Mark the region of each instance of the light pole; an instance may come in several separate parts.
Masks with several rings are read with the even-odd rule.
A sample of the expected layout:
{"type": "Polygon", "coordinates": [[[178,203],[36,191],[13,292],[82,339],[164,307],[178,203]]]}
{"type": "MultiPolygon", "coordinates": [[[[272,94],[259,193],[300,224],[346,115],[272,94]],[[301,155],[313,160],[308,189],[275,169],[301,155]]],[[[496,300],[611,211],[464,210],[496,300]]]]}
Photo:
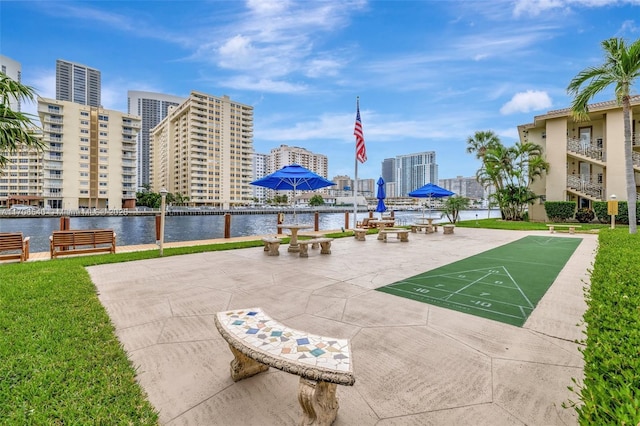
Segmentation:
{"type": "Polygon", "coordinates": [[[611,193],[610,197],[611,201],[609,201],[608,206],[608,212],[611,217],[611,229],[615,229],[615,215],[618,214],[618,203],[616,200],[616,195],[611,193]]]}
{"type": "Polygon", "coordinates": [[[165,214],[166,196],[168,192],[164,187],[160,189],[161,201],[161,210],[160,231],[159,250],[159,254],[162,258],[163,254],[164,233],[165,225],[165,214]]]}

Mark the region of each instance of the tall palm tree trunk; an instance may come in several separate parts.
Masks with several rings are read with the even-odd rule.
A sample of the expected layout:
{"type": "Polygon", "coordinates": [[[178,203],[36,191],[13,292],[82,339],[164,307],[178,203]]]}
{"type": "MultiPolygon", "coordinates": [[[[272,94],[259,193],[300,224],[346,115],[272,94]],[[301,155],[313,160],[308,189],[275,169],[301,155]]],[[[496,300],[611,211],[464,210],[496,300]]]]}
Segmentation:
{"type": "Polygon", "coordinates": [[[635,173],[633,165],[633,157],[630,112],[631,112],[630,103],[630,96],[624,96],[622,100],[623,107],[623,111],[625,147],[625,171],[627,191],[628,218],[629,220],[629,233],[633,234],[637,233],[636,204],[636,190],[635,173]]]}

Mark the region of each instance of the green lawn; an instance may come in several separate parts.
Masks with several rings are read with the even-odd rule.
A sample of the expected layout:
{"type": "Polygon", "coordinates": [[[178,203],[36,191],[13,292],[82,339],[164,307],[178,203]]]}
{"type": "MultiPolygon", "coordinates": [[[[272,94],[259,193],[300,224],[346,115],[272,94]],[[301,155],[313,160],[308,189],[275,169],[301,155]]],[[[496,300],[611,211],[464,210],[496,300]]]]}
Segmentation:
{"type": "MultiPolygon", "coordinates": [[[[0,425],[58,425],[111,424],[156,425],[158,417],[135,380],[135,372],[118,340],[108,317],[98,299],[85,267],[98,264],[124,262],[158,257],[158,251],[88,256],[37,262],[0,264],[0,425]]],[[[637,349],[640,345],[639,299],[637,289],[640,260],[640,235],[629,235],[624,226],[610,232],[607,225],[598,224],[580,227],[581,233],[601,228],[598,252],[592,273],[598,290],[586,296],[590,308],[584,318],[588,325],[584,343],[586,386],[575,386],[580,424],[638,424],[640,420],[640,370],[637,365],[637,349]]],[[[545,225],[526,222],[511,223],[493,219],[459,222],[459,227],[477,227],[499,229],[546,229],[545,225]]],[[[164,249],[165,256],[220,250],[261,246],[260,241],[164,249]]],[[[338,237],[352,234],[348,232],[330,236],[338,237]]]]}

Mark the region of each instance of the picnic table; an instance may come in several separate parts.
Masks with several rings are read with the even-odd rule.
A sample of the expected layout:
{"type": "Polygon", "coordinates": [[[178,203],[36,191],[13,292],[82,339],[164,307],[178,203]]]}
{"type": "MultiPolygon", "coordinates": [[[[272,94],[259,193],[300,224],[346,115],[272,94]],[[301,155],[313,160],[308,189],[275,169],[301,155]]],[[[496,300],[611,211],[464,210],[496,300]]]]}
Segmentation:
{"type": "Polygon", "coordinates": [[[379,229],[378,240],[383,240],[383,236],[381,231],[385,229],[387,227],[391,227],[395,224],[395,220],[377,219],[379,220],[371,220],[368,222],[374,225],[379,229]]]}
{"type": "Polygon", "coordinates": [[[288,249],[288,252],[293,252],[297,253],[300,251],[300,247],[298,243],[298,234],[299,230],[304,229],[312,229],[313,227],[312,225],[296,224],[279,224],[278,227],[290,230],[291,234],[290,235],[290,241],[288,249]]]}

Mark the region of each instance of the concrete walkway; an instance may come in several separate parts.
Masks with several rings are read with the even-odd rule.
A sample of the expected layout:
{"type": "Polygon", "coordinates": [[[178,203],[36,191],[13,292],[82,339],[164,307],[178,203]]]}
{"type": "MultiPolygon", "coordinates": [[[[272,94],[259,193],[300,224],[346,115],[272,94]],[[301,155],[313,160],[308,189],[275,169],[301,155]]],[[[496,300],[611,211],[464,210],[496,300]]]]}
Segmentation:
{"type": "Polygon", "coordinates": [[[574,410],[561,408],[561,403],[578,398],[567,389],[573,378],[582,378],[583,360],[574,342],[583,338],[581,320],[585,307],[583,291],[597,246],[597,235],[579,234],[571,236],[584,239],[523,328],[519,328],[379,292],[374,289],[530,235],[562,238],[570,235],[560,234],[456,228],[454,234],[411,234],[409,243],[379,241],[369,234],[364,242],[351,238],[335,239],[331,255],[320,255],[318,250],[309,250],[309,258],[300,258],[280,246],[280,257],[268,256],[259,248],[176,256],[119,264],[93,266],[88,269],[120,339],[137,370],[139,382],[158,411],[163,425],[295,425],[301,411],[297,399],[298,377],[274,369],[234,384],[229,375],[230,349],[214,327],[214,312],[240,308],[261,307],[272,317],[293,328],[327,336],[351,339],[356,380],[354,387],[338,386],[340,407],[335,425],[577,425],[574,410]]]}

